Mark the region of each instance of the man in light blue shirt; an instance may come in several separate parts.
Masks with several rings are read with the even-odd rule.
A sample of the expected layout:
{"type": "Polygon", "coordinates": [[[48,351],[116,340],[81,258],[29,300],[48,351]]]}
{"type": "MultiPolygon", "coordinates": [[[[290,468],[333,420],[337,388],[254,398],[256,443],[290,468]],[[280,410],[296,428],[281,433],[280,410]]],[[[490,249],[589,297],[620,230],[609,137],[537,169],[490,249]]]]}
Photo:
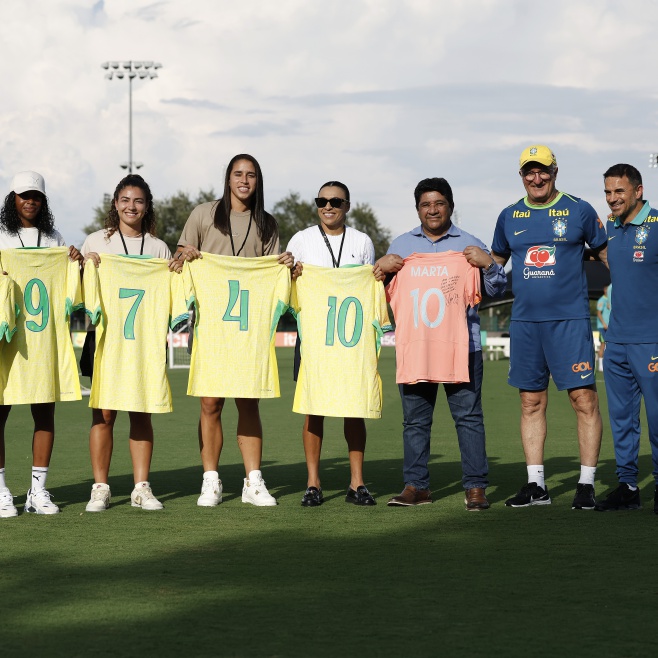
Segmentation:
{"type": "MultiPolygon", "coordinates": [[[[432,178],[420,181],[414,192],[416,207],[421,225],[395,239],[391,244],[387,254],[375,264],[374,273],[377,278],[390,278],[404,266],[403,259],[414,253],[462,252],[469,264],[482,270],[485,290],[489,296],[501,296],[505,292],[507,279],[503,267],[495,263],[484,243],[452,223],[451,218],[454,209],[453,194],[449,184],[444,178],[432,178]]],[[[489,508],[485,493],[488,482],[488,467],[481,397],[483,370],[480,333],[480,319],[476,308],[467,307],[467,322],[469,333],[469,383],[443,384],[447,399],[456,428],[462,463],[462,481],[466,494],[465,502],[467,510],[475,511],[489,508]]],[[[428,466],[433,415],[438,389],[438,382],[419,382],[414,384],[399,384],[404,416],[403,430],[404,460],[403,472],[405,485],[403,492],[389,500],[388,506],[406,506],[431,503],[428,466]]]]}

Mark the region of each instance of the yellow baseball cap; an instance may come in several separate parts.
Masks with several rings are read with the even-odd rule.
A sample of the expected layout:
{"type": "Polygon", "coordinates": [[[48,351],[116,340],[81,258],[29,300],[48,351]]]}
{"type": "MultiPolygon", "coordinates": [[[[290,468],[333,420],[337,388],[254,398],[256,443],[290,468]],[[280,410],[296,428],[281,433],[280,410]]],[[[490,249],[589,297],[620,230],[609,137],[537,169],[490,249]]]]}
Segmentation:
{"type": "Polygon", "coordinates": [[[555,156],[551,150],[545,145],[531,145],[523,151],[520,157],[520,168],[530,162],[536,162],[545,166],[556,166],[557,164],[555,156]]]}

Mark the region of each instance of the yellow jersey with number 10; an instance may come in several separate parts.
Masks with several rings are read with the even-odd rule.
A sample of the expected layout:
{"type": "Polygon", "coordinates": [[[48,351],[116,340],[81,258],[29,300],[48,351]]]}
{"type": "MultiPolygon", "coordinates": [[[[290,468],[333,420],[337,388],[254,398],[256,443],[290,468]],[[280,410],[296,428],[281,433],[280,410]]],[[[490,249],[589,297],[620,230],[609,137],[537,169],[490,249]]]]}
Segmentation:
{"type": "Polygon", "coordinates": [[[166,344],[168,329],[187,318],[181,274],[169,272],[167,260],[145,256],[114,255],[102,253],[99,267],[88,261],[85,267],[84,278],[85,311],[96,327],[96,349],[89,407],[95,408],[150,413],[164,413],[172,411],[171,392],[166,372],[167,358],[166,344]]]}
{"type": "Polygon", "coordinates": [[[280,317],[287,309],[290,292],[290,273],[287,267],[278,264],[278,256],[248,258],[203,254],[203,258],[185,264],[183,273],[185,280],[188,305],[194,303],[196,310],[196,320],[187,395],[207,397],[268,398],[280,396],[278,373],[274,343],[276,328],[280,317]]]}
{"type": "Polygon", "coordinates": [[[80,277],[78,264],[69,260],[67,247],[34,248],[13,248],[0,251],[0,265],[15,283],[14,291],[18,313],[15,336],[3,347],[0,359],[0,405],[43,403],[81,400],[77,366],[70,336],[69,318],[72,312],[82,308],[80,277]]]}
{"type": "Polygon", "coordinates": [[[377,371],[377,364],[383,332],[391,331],[383,284],[375,280],[372,266],[366,265],[332,269],[304,264],[302,274],[293,285],[291,306],[296,315],[301,343],[301,363],[293,404],[293,412],[313,415],[362,418],[380,418],[382,405],[381,380],[377,371]]]}

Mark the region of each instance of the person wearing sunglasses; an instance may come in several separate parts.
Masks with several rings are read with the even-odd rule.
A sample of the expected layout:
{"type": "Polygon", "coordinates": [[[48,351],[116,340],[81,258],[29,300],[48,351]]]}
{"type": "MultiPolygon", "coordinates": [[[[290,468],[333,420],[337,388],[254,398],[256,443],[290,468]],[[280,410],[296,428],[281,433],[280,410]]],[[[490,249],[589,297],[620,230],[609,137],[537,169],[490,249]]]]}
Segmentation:
{"type": "Polygon", "coordinates": [[[514,300],[510,325],[511,353],[508,384],[519,389],[521,405],[521,439],[526,460],[528,479],[516,495],[505,501],[509,508],[551,504],[543,466],[546,431],[547,388],[551,375],[558,390],[566,390],[576,415],[581,467],[572,509],[593,510],[596,504],[594,482],[602,435],[602,425],[595,379],[596,372],[587,283],[583,263],[586,256],[606,262],[607,244],[606,231],[594,208],[585,201],[559,191],[556,185],[558,166],[553,152],[546,145],[530,145],[520,156],[520,177],[526,191],[526,196],[503,210],[498,217],[492,245],[493,258],[503,266],[511,257],[514,276],[514,300]],[[586,254],[586,243],[590,248],[590,254],[586,254]]]}
{"type": "MultiPolygon", "coordinates": [[[[374,244],[366,234],[346,225],[346,218],[350,208],[350,195],[348,187],[340,181],[330,181],[321,186],[316,202],[319,223],[296,233],[291,239],[287,248],[295,260],[294,278],[303,275],[303,263],[320,267],[337,268],[348,265],[373,265],[375,260],[374,244]]],[[[363,465],[366,442],[366,426],[363,418],[344,418],[344,434],[348,447],[351,476],[345,502],[363,506],[376,505],[375,501],[365,485],[363,477],[363,465]]],[[[319,469],[324,432],[324,416],[306,415],[302,435],[308,473],[307,487],[301,502],[302,506],[311,507],[322,505],[323,499],[319,469]]],[[[300,340],[298,336],[294,360],[294,378],[297,382],[301,360],[300,340]]]]}

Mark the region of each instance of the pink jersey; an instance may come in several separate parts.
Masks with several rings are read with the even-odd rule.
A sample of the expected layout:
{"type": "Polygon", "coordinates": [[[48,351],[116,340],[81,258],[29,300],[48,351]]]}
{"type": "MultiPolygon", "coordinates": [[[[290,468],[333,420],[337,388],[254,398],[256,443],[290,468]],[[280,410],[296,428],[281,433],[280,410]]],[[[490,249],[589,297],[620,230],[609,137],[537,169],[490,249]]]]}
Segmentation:
{"type": "Polygon", "coordinates": [[[404,259],[404,265],[387,288],[387,297],[395,316],[396,359],[397,363],[396,382],[410,384],[422,381],[450,383],[468,382],[469,339],[466,312],[467,305],[474,306],[481,301],[479,268],[471,266],[461,252],[448,251],[439,253],[415,253],[404,259]]]}

